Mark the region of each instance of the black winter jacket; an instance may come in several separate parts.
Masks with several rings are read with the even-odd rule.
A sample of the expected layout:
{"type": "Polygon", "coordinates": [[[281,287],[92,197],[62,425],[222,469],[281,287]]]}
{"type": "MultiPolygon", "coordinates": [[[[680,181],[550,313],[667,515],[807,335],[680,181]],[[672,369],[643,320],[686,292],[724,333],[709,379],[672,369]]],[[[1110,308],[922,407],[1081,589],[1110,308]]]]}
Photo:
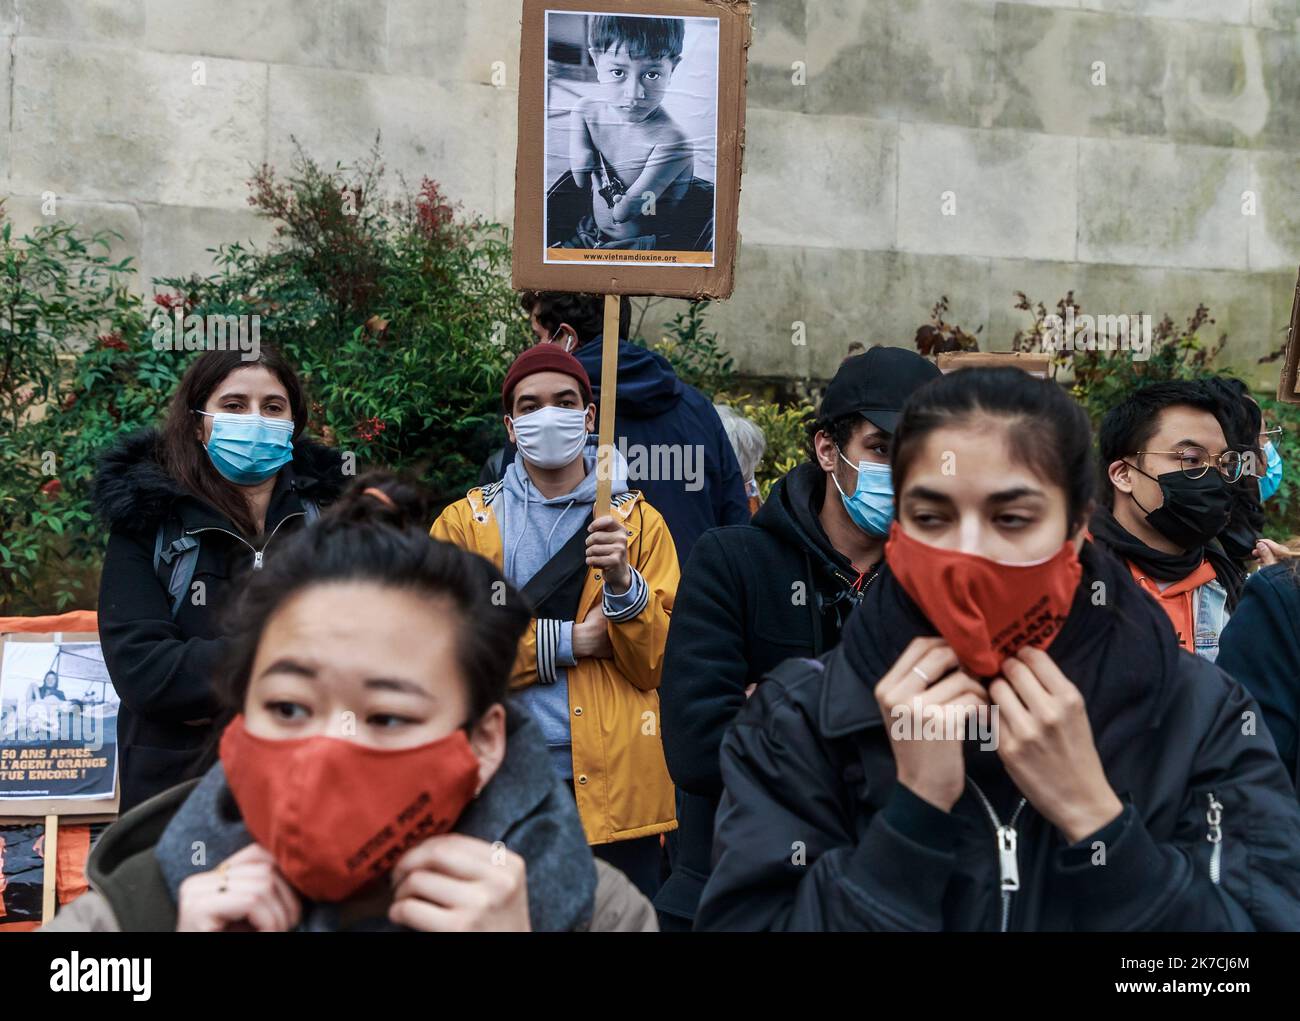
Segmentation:
{"type": "MultiPolygon", "coordinates": [[[[1084,577],[1067,622],[1048,652],[1081,692],[1106,776],[1125,807],[1118,819],[1072,847],[1030,804],[1016,818],[1019,890],[1002,893],[995,828],[971,781],[951,813],[941,812],[897,784],[891,746],[872,689],[913,638],[935,632],[885,568],[847,624],[840,647],[819,660],[784,664],[760,686],[722,743],[724,788],[715,837],[715,867],[699,907],[697,930],[1300,930],[1300,808],[1271,741],[1264,734],[1243,734],[1243,714],[1259,710],[1245,690],[1212,664],[1179,650],[1163,611],[1135,585],[1122,563],[1090,544],[1083,549],[1084,577]],[[1106,593],[1104,606],[1092,605],[1097,591],[1106,593]]],[[[996,755],[967,742],[967,764],[1003,824],[1021,799],[996,755]]]]}
{"type": "MultiPolygon", "coordinates": [[[[251,567],[253,554],[227,517],[182,489],[167,475],[157,458],[157,434],[152,430],[129,435],[101,458],[93,490],[94,510],[110,531],[99,587],[99,632],[106,664],[121,702],[118,719],[119,775],[122,813],[183,780],[196,768],[213,733],[209,722],[219,709],[212,685],[213,675],[229,645],[221,635],[220,615],[243,571],[251,567]],[[175,513],[185,530],[222,529],[202,532],[193,581],[202,583],[203,602],[184,599],[173,621],[166,582],[152,566],[158,525],[175,513]]],[[[293,462],[280,471],[267,514],[267,537],[259,544],[273,557],[275,545],[302,523],[302,496],[322,505],[334,500],[344,483],[339,452],[304,439],[296,443],[293,462]]]]}
{"type": "Polygon", "coordinates": [[[1291,563],[1280,563],[1262,569],[1247,582],[1240,603],[1222,633],[1217,665],[1244,686],[1260,704],[1267,727],[1284,762],[1300,783],[1300,571],[1291,563]]]}
{"type": "Polygon", "coordinates": [[[665,753],[670,773],[679,790],[678,850],[672,874],[655,899],[660,912],[691,920],[710,870],[714,817],[722,788],[718,752],[726,729],[746,702],[745,689],[789,657],[818,656],[838,644],[841,625],[859,596],[857,573],[826,537],[818,517],[825,490],[825,472],[806,462],[779,481],[750,524],[707,531],[697,543],[679,586],[666,648],[660,693],[665,753]]]}

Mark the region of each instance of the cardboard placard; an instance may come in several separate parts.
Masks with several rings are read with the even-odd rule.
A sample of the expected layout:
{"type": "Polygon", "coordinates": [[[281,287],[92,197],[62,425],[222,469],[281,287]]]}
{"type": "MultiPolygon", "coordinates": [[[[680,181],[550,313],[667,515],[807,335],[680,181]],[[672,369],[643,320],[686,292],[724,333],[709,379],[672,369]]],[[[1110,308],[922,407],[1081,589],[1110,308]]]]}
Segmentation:
{"type": "Polygon", "coordinates": [[[749,0],[523,0],[513,266],[513,285],[518,289],[596,293],[726,298],[733,292],[745,108],[746,62],[750,39],[749,0]]]}
{"type": "Polygon", "coordinates": [[[1300,276],[1298,276],[1287,339],[1276,399],[1285,403],[1300,404],[1300,338],[1300,299],[1300,276]]]}
{"type": "Polygon", "coordinates": [[[1018,368],[1040,378],[1050,378],[1051,355],[1028,352],[945,352],[937,355],[937,365],[941,372],[946,373],[968,368],[988,368],[1009,367],[1018,368]]]}
{"type": "Polygon", "coordinates": [[[50,815],[111,818],[118,810],[116,722],[117,697],[104,666],[97,632],[0,634],[0,819],[43,817],[50,815]]]}

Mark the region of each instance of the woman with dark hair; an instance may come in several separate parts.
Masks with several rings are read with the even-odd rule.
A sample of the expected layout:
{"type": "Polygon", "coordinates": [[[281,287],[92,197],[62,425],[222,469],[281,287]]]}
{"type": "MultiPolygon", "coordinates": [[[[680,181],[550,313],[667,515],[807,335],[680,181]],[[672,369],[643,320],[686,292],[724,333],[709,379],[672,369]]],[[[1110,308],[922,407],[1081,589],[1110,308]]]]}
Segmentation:
{"type": "Polygon", "coordinates": [[[1271,741],[1241,723],[1259,709],[1248,693],[1212,664],[1180,650],[1167,618],[1118,560],[1085,539],[1095,486],[1089,423],[1083,411],[1060,387],[1013,369],[979,369],[938,378],[912,395],[894,435],[892,470],[897,506],[881,574],[847,622],[839,648],[818,660],[786,661],[761,683],[722,744],[724,794],[717,818],[715,868],[700,905],[697,929],[1070,930],[1300,929],[1300,810],[1271,741]]]}
{"type": "Polygon", "coordinates": [[[343,483],[340,453],[304,438],[308,407],[296,372],[280,355],[263,345],[259,358],[247,361],[238,350],[205,352],[193,361],[177,388],[161,429],[132,434],[106,453],[100,463],[92,494],[96,513],[110,530],[99,597],[99,629],[105,661],[121,701],[118,726],[120,806],[123,812],[187,777],[209,740],[217,701],[211,678],[229,649],[217,617],[228,598],[288,536],[338,495],[343,483]]]}
{"type": "Polygon", "coordinates": [[[504,705],[516,646],[532,615],[525,601],[487,560],[427,537],[418,492],[386,475],[364,476],[317,525],[294,536],[242,587],[223,660],[219,686],[225,711],[217,762],[199,779],[167,791],[125,815],[99,840],[86,868],[92,891],[61,911],[50,928],[66,931],[316,931],[410,929],[427,931],[654,930],[654,910],[620,872],[593,860],[572,798],[553,773],[540,729],[528,714],[504,705]]]}

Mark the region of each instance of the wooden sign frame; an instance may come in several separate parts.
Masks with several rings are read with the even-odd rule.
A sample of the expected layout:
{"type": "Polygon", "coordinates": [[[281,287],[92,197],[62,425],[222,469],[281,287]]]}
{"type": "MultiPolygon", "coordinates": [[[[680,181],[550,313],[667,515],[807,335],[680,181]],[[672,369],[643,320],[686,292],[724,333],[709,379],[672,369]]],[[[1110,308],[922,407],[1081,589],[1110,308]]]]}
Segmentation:
{"type": "Polygon", "coordinates": [[[1290,404],[1300,404],[1300,284],[1300,274],[1298,274],[1286,344],[1277,392],[1277,401],[1290,404]]]}
{"type": "Polygon", "coordinates": [[[945,374],[962,369],[971,368],[999,368],[1008,367],[1017,368],[1035,376],[1046,379],[1051,377],[1051,367],[1052,359],[1051,355],[1028,352],[944,352],[937,355],[937,367],[945,374]]]}
{"type": "MultiPolygon", "coordinates": [[[[113,797],[109,798],[48,799],[0,799],[0,825],[29,825],[43,824],[44,836],[41,923],[48,924],[57,914],[57,895],[59,828],[61,818],[80,824],[115,821],[120,805],[120,777],[115,777],[113,797]]],[[[43,631],[0,632],[0,667],[3,663],[5,646],[14,642],[66,643],[89,642],[99,644],[100,638],[97,632],[49,630],[43,631]]]]}
{"type": "Polygon", "coordinates": [[[738,212],[745,125],[746,64],[751,37],[749,0],[523,0],[513,262],[514,288],[616,295],[657,295],[687,298],[728,298],[734,287],[734,266],[738,242],[738,212]],[[548,87],[547,12],[717,19],[718,25],[718,56],[712,265],[686,264],[667,251],[656,264],[654,250],[590,248],[573,249],[572,262],[548,262],[546,210],[555,183],[547,180],[546,137],[548,87]]]}

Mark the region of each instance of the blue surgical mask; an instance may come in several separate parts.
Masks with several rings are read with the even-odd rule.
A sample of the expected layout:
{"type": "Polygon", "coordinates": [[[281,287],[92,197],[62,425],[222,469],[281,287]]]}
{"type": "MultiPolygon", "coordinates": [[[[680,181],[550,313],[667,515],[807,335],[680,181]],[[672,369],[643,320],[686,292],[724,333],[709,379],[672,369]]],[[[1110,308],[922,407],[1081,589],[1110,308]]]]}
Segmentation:
{"type": "Polygon", "coordinates": [[[293,458],[293,440],[294,424],[292,420],[268,418],[255,414],[210,413],[198,411],[202,415],[213,418],[212,430],[206,448],[213,465],[221,475],[234,484],[248,486],[260,484],[273,476],[293,458]]]}
{"type": "Polygon", "coordinates": [[[1271,440],[1265,444],[1264,450],[1266,455],[1266,474],[1259,481],[1259,491],[1261,501],[1265,501],[1274,496],[1280,487],[1283,476],[1283,463],[1279,453],[1271,440]]]}
{"type": "Polygon", "coordinates": [[[838,456],[858,472],[857,486],[851,495],[846,495],[834,474],[832,476],[847,512],[854,523],[866,533],[875,537],[884,537],[888,535],[894,512],[894,498],[890,465],[861,461],[855,466],[839,451],[838,456]]]}

